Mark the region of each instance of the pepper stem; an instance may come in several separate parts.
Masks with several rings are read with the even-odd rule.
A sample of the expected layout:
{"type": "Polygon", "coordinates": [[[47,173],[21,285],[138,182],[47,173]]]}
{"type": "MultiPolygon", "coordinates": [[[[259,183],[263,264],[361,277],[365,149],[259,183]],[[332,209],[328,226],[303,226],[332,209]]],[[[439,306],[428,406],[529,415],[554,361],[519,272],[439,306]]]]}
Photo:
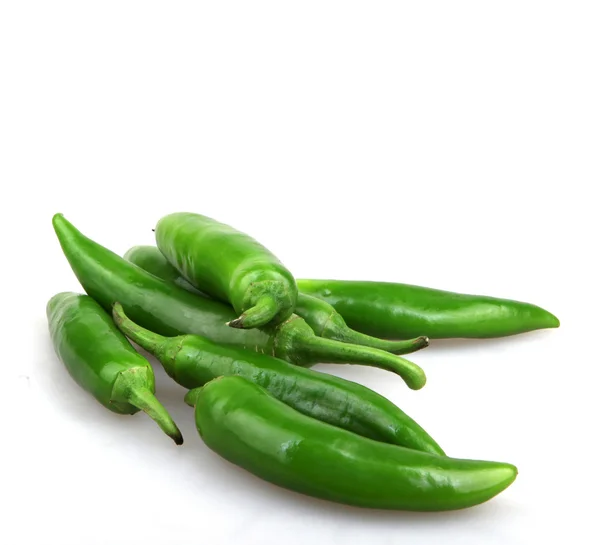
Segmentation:
{"type": "Polygon", "coordinates": [[[114,384],[111,399],[115,401],[128,403],[143,411],[156,422],[163,432],[173,439],[177,445],[183,444],[183,438],[181,433],[174,421],[167,411],[154,395],[147,385],[147,368],[140,368],[121,372],[114,384]]]}
{"type": "Polygon", "coordinates": [[[396,354],[405,354],[417,351],[429,345],[429,339],[424,336],[413,339],[397,341],[393,341],[376,338],[351,329],[347,324],[341,314],[330,304],[313,296],[300,292],[298,295],[295,313],[304,319],[313,330],[316,335],[325,338],[353,344],[375,348],[396,354]]]}
{"type": "Polygon", "coordinates": [[[115,323],[120,331],[150,353],[156,356],[161,352],[164,345],[168,340],[168,338],[150,331],[140,326],[127,317],[121,304],[117,302],[113,305],[112,315],[115,323]]]}
{"type": "Polygon", "coordinates": [[[426,336],[422,336],[409,340],[391,341],[370,336],[348,328],[337,330],[335,336],[330,336],[330,338],[344,342],[373,348],[399,355],[412,353],[429,346],[429,338],[426,336]]]}
{"type": "Polygon", "coordinates": [[[201,391],[201,387],[197,388],[196,388],[189,390],[186,394],[184,398],[184,402],[188,405],[192,407],[194,407],[196,403],[198,395],[201,391]]]}
{"type": "Polygon", "coordinates": [[[267,294],[258,298],[255,305],[246,310],[241,316],[226,323],[233,328],[248,329],[260,327],[265,325],[273,319],[279,310],[279,302],[272,296],[267,294]]]}
{"type": "Polygon", "coordinates": [[[412,362],[403,358],[378,349],[335,341],[314,336],[298,339],[304,362],[309,363],[334,363],[359,364],[387,370],[398,374],[412,390],[422,389],[426,382],[425,371],[412,362]]]}
{"type": "Polygon", "coordinates": [[[174,421],[166,410],[149,390],[143,389],[139,389],[130,391],[129,399],[129,403],[139,408],[155,421],[162,430],[178,445],[183,444],[183,438],[181,433],[174,421]]]}

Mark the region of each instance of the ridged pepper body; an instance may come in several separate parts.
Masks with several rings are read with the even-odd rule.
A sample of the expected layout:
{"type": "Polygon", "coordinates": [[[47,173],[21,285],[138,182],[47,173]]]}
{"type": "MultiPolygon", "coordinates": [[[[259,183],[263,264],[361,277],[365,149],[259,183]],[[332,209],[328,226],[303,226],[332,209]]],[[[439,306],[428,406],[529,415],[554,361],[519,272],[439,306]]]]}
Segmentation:
{"type": "Polygon", "coordinates": [[[367,365],[388,370],[401,376],[411,389],[420,389],[425,385],[426,379],[423,370],[408,360],[370,347],[358,346],[317,337],[307,323],[295,314],[282,324],[252,329],[239,329],[228,327],[227,323],[236,316],[232,308],[217,301],[196,295],[172,283],[164,281],[129,262],[85,236],[60,214],[56,214],[53,219],[53,225],[64,253],[85,291],[110,313],[114,303],[121,303],[129,317],[135,322],[152,331],[167,336],[175,336],[187,333],[200,335],[220,344],[231,345],[272,355],[297,365],[310,366],[319,363],[347,363],[367,365]]]}
{"type": "Polygon", "coordinates": [[[118,330],[111,318],[98,303],[88,296],[64,291],[52,297],[47,305],[47,314],[50,332],[55,351],[75,381],[105,407],[118,414],[134,414],[142,409],[179,445],[183,440],[180,432],[168,413],[154,396],[155,380],[153,371],[148,361],[136,352],[125,336],[118,330]]]}
{"type": "Polygon", "coordinates": [[[116,304],[113,309],[114,321],[122,332],[153,355],[160,361],[168,375],[181,385],[189,389],[197,388],[220,376],[240,376],[267,389],[271,395],[302,413],[328,423],[376,440],[443,455],[443,451],[431,436],[411,418],[386,398],[359,384],[328,374],[296,366],[270,356],[230,346],[219,345],[197,335],[187,335],[176,337],[165,337],[152,332],[135,323],[127,317],[121,305],[116,304]]]}
{"type": "Polygon", "coordinates": [[[271,252],[251,237],[213,219],[199,214],[187,213],[175,213],[164,217],[158,223],[155,230],[157,246],[170,263],[194,286],[203,292],[233,306],[238,317],[229,324],[233,327],[250,328],[263,326],[267,324],[276,325],[288,319],[294,311],[297,295],[297,288],[293,276],[271,252]]]}
{"type": "Polygon", "coordinates": [[[269,482],[305,494],[336,502],[371,508],[422,511],[439,511],[465,508],[485,502],[508,487],[516,479],[517,469],[511,464],[444,457],[374,441],[303,415],[270,396],[266,390],[240,377],[228,377],[214,380],[195,393],[195,415],[197,429],[207,446],[226,459],[269,482]]]}
{"type": "MultiPolygon", "coordinates": [[[[303,318],[318,336],[343,342],[375,348],[397,354],[405,354],[417,351],[428,346],[429,342],[427,338],[423,336],[414,339],[402,341],[390,341],[368,336],[353,330],[348,327],[340,314],[328,303],[318,298],[299,292],[296,307],[296,314],[303,318]]],[[[175,267],[171,265],[157,248],[152,246],[136,246],[129,249],[123,257],[133,263],[157,277],[181,287],[193,293],[205,295],[186,280],[175,267]]]]}

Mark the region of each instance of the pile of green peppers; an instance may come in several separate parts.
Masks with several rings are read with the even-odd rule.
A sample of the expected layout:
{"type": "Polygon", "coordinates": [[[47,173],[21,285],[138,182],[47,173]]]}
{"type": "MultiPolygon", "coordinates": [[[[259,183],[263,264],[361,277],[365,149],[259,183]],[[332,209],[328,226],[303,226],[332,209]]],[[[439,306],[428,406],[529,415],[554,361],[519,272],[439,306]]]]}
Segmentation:
{"type": "Polygon", "coordinates": [[[470,507],[489,500],[509,486],[517,476],[516,466],[507,463],[451,458],[419,424],[388,399],[359,384],[309,368],[318,362],[368,365],[396,373],[411,389],[422,389],[426,381],[424,370],[401,356],[427,347],[431,339],[500,337],[560,325],[557,318],[538,306],[510,300],[454,293],[405,284],[327,280],[298,280],[270,251],[248,235],[200,214],[176,213],[162,218],[155,227],[156,246],[133,246],[123,258],[85,236],[60,214],[53,217],[53,227],[67,260],[87,295],[63,292],[52,297],[47,306],[49,328],[56,353],[75,381],[108,409],[121,415],[145,411],[176,444],[184,442],[180,430],[156,397],[153,367],[131,346],[130,339],[156,357],[171,378],[189,390],[184,401],[194,407],[196,427],[206,445],[227,460],[272,483],[308,495],[359,507],[422,511],[442,511],[470,507]]]}

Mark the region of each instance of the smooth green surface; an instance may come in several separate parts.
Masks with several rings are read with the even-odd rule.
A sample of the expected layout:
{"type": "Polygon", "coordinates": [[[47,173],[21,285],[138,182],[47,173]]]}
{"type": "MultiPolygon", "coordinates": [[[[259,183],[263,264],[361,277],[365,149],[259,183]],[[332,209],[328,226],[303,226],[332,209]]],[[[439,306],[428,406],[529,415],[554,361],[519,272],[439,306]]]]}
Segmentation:
{"type": "Polygon", "coordinates": [[[134,264],[157,277],[161,279],[175,284],[195,294],[204,296],[209,299],[208,295],[204,294],[189,283],[167,260],[156,246],[143,245],[139,245],[130,248],[124,255],[124,259],[134,264]]]}
{"type": "Polygon", "coordinates": [[[75,381],[111,411],[121,414],[133,414],[143,409],[177,444],[181,444],[183,440],[177,427],[167,412],[154,396],[155,384],[153,371],[147,360],[137,353],[127,339],[117,328],[110,317],[97,302],[88,296],[64,291],[52,297],[47,305],[47,315],[51,337],[56,353],[75,381]]]}
{"type": "Polygon", "coordinates": [[[231,345],[273,355],[297,365],[308,366],[318,363],[348,363],[366,365],[388,370],[400,375],[411,389],[418,389],[424,386],[426,379],[422,369],[406,359],[376,349],[348,344],[318,337],[302,319],[294,315],[290,319],[276,327],[246,330],[227,327],[226,323],[235,318],[233,309],[219,302],[195,295],[171,283],[161,280],[86,237],[60,214],[56,214],[53,219],[53,225],[64,253],[85,291],[111,313],[114,302],[120,302],[131,319],[149,330],[168,336],[174,336],[189,333],[200,335],[220,344],[231,345]]]}
{"type": "Polygon", "coordinates": [[[303,280],[296,281],[301,291],[317,297],[332,305],[343,317],[350,327],[366,334],[391,339],[411,338],[417,335],[425,335],[433,339],[448,338],[486,338],[507,336],[538,329],[559,327],[559,320],[549,312],[535,305],[506,299],[456,293],[406,284],[362,281],[318,280],[303,280]]]}
{"type": "Polygon", "coordinates": [[[198,336],[190,335],[175,337],[165,337],[148,331],[127,318],[121,305],[115,304],[113,311],[113,317],[119,329],[131,339],[158,358],[171,378],[188,389],[197,388],[220,376],[241,376],[265,388],[276,398],[304,414],[373,439],[437,454],[445,454],[438,444],[412,419],[387,399],[361,385],[330,375],[292,365],[276,358],[237,348],[219,345],[198,336]]]}
{"type": "MultiPolygon", "coordinates": [[[[335,308],[319,298],[298,292],[296,314],[303,318],[318,336],[349,343],[375,348],[397,354],[406,354],[425,348],[429,343],[427,337],[422,336],[414,339],[403,341],[390,341],[369,336],[350,329],[335,308]]],[[[184,278],[180,274],[167,260],[156,246],[135,246],[127,251],[124,258],[163,280],[171,282],[192,292],[197,294],[201,293],[184,278]]]]}
{"type": "Polygon", "coordinates": [[[227,460],[272,483],[304,494],[342,503],[371,508],[422,511],[438,511],[465,508],[485,502],[508,487],[516,478],[517,470],[512,464],[448,458],[375,441],[305,416],[269,395],[266,390],[240,377],[227,377],[212,381],[195,393],[196,404],[195,415],[197,429],[207,446],[227,460]]]}
{"type": "Polygon", "coordinates": [[[232,327],[249,328],[263,326],[267,324],[276,325],[288,319],[294,311],[297,295],[297,288],[293,276],[273,254],[251,237],[213,219],[199,214],[187,213],[175,213],[164,217],[157,224],[155,234],[157,246],[170,263],[194,286],[206,294],[231,304],[239,317],[231,323],[232,327]]]}

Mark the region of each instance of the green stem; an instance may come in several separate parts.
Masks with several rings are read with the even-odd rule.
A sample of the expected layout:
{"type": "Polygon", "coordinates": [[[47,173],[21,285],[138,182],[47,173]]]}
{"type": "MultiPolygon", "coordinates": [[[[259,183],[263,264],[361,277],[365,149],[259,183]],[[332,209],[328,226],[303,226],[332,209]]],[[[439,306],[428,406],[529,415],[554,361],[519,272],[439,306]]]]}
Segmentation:
{"type": "Polygon", "coordinates": [[[140,346],[152,354],[157,357],[164,349],[165,344],[168,342],[169,338],[163,336],[150,331],[138,325],[127,317],[121,304],[117,302],[113,305],[113,309],[112,313],[114,322],[121,331],[140,346]]]}
{"type": "Polygon", "coordinates": [[[424,336],[409,340],[393,341],[376,338],[351,329],[346,323],[344,319],[332,305],[313,296],[299,292],[295,312],[304,319],[318,336],[343,342],[375,348],[396,354],[405,354],[417,351],[428,346],[429,342],[428,338],[424,336]]]}
{"type": "Polygon", "coordinates": [[[195,407],[198,397],[202,390],[209,384],[224,378],[224,376],[219,376],[210,380],[202,386],[194,388],[188,391],[184,397],[184,401],[188,406],[195,407]]]}
{"type": "Polygon", "coordinates": [[[196,401],[202,387],[198,387],[190,390],[187,392],[184,398],[184,401],[188,406],[195,407],[196,401]]]}
{"type": "Polygon", "coordinates": [[[424,370],[412,362],[401,357],[373,348],[344,343],[314,336],[316,337],[301,338],[298,348],[302,353],[304,357],[303,361],[309,363],[340,363],[365,365],[387,370],[398,374],[412,390],[422,389],[426,382],[424,370]]]}
{"type": "Polygon", "coordinates": [[[129,390],[129,395],[127,396],[128,402],[143,411],[158,424],[158,425],[168,436],[172,438],[177,445],[183,444],[183,438],[181,433],[177,426],[167,411],[152,393],[150,390],[137,388],[129,390]]]}
{"type": "Polygon", "coordinates": [[[256,300],[256,304],[247,310],[239,317],[227,323],[227,325],[234,328],[249,329],[256,328],[265,325],[273,319],[279,310],[279,305],[276,299],[270,295],[263,295],[256,300]]]}
{"type": "Polygon", "coordinates": [[[158,424],[161,429],[179,445],[183,443],[182,434],[173,420],[167,411],[157,399],[148,385],[152,383],[149,379],[149,368],[143,367],[129,369],[120,373],[114,384],[111,399],[116,402],[128,403],[133,406],[143,411],[158,424]]]}
{"type": "Polygon", "coordinates": [[[386,340],[370,336],[348,328],[338,329],[335,336],[330,338],[344,342],[373,348],[399,355],[415,352],[429,346],[429,338],[425,336],[421,336],[414,339],[397,341],[386,340]]]}

